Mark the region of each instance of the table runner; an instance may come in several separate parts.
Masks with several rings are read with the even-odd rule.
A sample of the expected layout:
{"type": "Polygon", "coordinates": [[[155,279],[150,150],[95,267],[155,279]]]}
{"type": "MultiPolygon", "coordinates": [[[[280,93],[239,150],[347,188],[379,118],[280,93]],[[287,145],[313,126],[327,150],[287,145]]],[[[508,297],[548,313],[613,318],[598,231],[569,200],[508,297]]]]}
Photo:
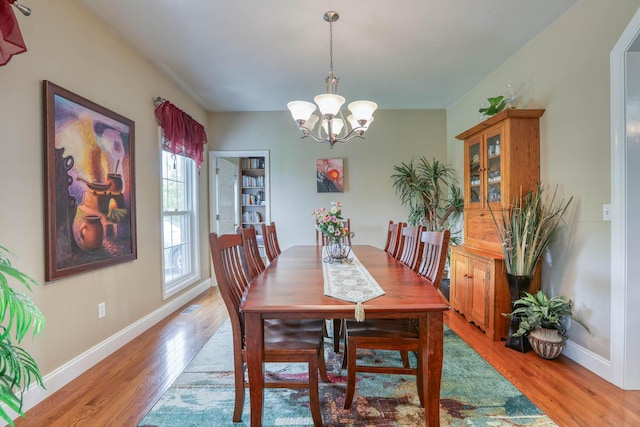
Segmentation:
{"type": "Polygon", "coordinates": [[[350,262],[336,263],[329,263],[323,262],[324,295],[350,302],[356,303],[355,314],[356,321],[364,321],[364,309],[362,303],[385,294],[385,292],[364,266],[352,252],[350,262]]]}

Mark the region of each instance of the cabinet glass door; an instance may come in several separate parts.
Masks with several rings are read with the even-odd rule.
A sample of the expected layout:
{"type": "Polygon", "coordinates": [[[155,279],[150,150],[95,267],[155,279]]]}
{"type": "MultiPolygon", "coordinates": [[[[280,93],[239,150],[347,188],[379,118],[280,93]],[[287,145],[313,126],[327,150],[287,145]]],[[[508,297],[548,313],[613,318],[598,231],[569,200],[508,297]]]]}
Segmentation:
{"type": "Polygon", "coordinates": [[[481,166],[481,140],[479,139],[472,142],[468,145],[469,154],[468,173],[469,178],[468,183],[467,194],[469,194],[469,202],[471,205],[476,204],[481,204],[482,202],[481,193],[482,195],[481,186],[482,181],[481,174],[482,169],[481,166]]]}
{"type": "Polygon", "coordinates": [[[502,196],[502,188],[501,184],[502,180],[501,159],[501,140],[502,132],[498,131],[498,132],[487,135],[485,148],[486,147],[487,152],[485,153],[487,161],[486,163],[485,186],[487,192],[486,197],[489,203],[500,203],[502,196]]]}

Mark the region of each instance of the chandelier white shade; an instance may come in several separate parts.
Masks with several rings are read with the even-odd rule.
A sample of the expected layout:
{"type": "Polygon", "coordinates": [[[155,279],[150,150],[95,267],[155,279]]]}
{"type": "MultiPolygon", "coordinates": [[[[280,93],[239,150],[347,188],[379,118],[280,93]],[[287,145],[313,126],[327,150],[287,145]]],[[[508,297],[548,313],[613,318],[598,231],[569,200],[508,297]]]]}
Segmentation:
{"type": "Polygon", "coordinates": [[[330,25],[330,71],[325,80],[326,84],[326,93],[318,95],[314,98],[315,104],[305,101],[292,101],[287,104],[293,118],[303,135],[302,138],[310,137],[317,142],[328,142],[331,148],[338,142],[345,142],[356,136],[361,138],[373,120],[373,114],[377,107],[376,103],[369,101],[358,101],[352,102],[347,106],[351,113],[345,121],[341,108],[346,102],[345,98],[337,94],[339,78],[334,75],[333,66],[332,23],[338,20],[339,16],[337,12],[330,11],[325,13],[324,18],[330,25]],[[320,117],[315,114],[316,108],[320,113],[320,117]],[[313,130],[319,121],[317,132],[313,130]]]}

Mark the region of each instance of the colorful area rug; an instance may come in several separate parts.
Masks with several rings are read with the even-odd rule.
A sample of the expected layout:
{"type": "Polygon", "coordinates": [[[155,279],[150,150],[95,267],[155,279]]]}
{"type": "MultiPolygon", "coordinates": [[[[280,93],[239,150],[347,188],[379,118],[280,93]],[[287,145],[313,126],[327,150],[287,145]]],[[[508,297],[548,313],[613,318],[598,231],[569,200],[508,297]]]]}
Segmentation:
{"type": "MultiPolygon", "coordinates": [[[[441,426],[556,426],[556,424],[453,332],[445,326],[444,359],[441,396],[441,426]]],[[[138,427],[159,427],[248,426],[250,420],[248,389],[241,423],[232,423],[234,398],[231,325],[227,321],[201,351],[141,422],[138,427]]],[[[424,410],[420,408],[414,376],[380,375],[359,373],[355,399],[351,410],[343,410],[347,371],[341,369],[341,355],[334,354],[329,339],[326,346],[326,360],[330,383],[320,383],[320,396],[324,426],[401,426],[405,427],[425,425],[424,410]]],[[[265,389],[263,426],[312,426],[307,390],[265,389]]],[[[306,366],[298,364],[268,364],[264,370],[279,376],[306,376],[306,366]]],[[[369,362],[376,360],[401,365],[399,352],[364,352],[358,357],[369,362]]]]}

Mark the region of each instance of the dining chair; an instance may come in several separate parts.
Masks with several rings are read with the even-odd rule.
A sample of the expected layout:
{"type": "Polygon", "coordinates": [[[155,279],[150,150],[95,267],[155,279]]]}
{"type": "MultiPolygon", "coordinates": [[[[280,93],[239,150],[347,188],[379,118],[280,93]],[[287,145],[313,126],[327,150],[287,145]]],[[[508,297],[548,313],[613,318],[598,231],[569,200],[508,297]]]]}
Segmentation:
{"type": "MultiPolygon", "coordinates": [[[[350,219],[348,218],[342,220],[343,226],[348,231],[347,235],[343,237],[343,244],[351,246],[351,234],[350,219]]],[[[316,245],[325,246],[328,242],[328,237],[316,228],[316,245]]]]}
{"type": "Polygon", "coordinates": [[[402,228],[403,245],[399,259],[400,262],[406,265],[413,270],[417,270],[418,263],[421,256],[421,240],[422,233],[427,230],[425,226],[407,226],[402,228]]]}
{"type": "Polygon", "coordinates": [[[264,242],[265,250],[269,262],[272,262],[281,252],[278,242],[275,222],[271,222],[271,224],[266,224],[264,223],[261,225],[264,242]]]}
{"type": "Polygon", "coordinates": [[[441,289],[441,283],[443,276],[447,257],[450,238],[450,232],[448,229],[441,232],[423,232],[421,237],[422,251],[422,257],[417,272],[421,275],[426,278],[439,290],[441,289]]]}
{"type": "MultiPolygon", "coordinates": [[[[345,410],[351,408],[355,392],[356,378],[356,372],[363,372],[389,374],[405,374],[416,375],[416,380],[419,385],[423,382],[419,356],[417,367],[410,367],[407,352],[418,352],[419,338],[418,329],[414,319],[406,318],[404,319],[372,319],[359,322],[352,320],[346,320],[345,337],[345,355],[343,361],[343,368],[346,360],[347,376],[347,386],[344,406],[345,410]],[[357,365],[357,350],[362,348],[377,350],[397,350],[401,352],[403,362],[403,366],[357,365]]],[[[449,231],[437,232],[422,232],[418,241],[428,247],[420,265],[420,271],[426,272],[423,276],[425,286],[437,286],[428,278],[433,276],[435,281],[442,277],[445,265],[441,260],[446,258],[449,240],[449,231]]],[[[424,406],[424,397],[421,392],[422,388],[418,387],[421,406],[424,406]]]]}
{"type": "Polygon", "coordinates": [[[406,223],[401,222],[397,223],[393,223],[393,221],[389,221],[388,229],[387,234],[387,238],[384,250],[388,253],[395,258],[397,258],[404,241],[402,233],[403,228],[406,226],[406,223]]]}
{"type": "Polygon", "coordinates": [[[240,252],[242,263],[249,282],[252,282],[254,278],[264,271],[265,267],[264,263],[260,254],[255,228],[252,225],[247,228],[239,228],[238,231],[242,238],[242,245],[240,252]]]}
{"type": "MultiPolygon", "coordinates": [[[[323,381],[328,382],[324,360],[324,349],[322,333],[322,320],[289,319],[277,320],[264,320],[264,362],[269,363],[308,363],[308,377],[304,379],[279,379],[265,380],[265,388],[309,388],[310,409],[314,425],[321,426],[322,420],[319,402],[318,385],[318,373],[323,381]]],[[[212,232],[209,237],[214,269],[219,290],[229,314],[233,334],[235,400],[233,422],[241,422],[245,396],[245,388],[249,386],[244,374],[246,367],[246,353],[252,349],[246,347],[243,314],[240,309],[240,304],[249,288],[249,282],[243,270],[240,249],[243,244],[241,234],[230,234],[219,236],[212,232]]]]}

